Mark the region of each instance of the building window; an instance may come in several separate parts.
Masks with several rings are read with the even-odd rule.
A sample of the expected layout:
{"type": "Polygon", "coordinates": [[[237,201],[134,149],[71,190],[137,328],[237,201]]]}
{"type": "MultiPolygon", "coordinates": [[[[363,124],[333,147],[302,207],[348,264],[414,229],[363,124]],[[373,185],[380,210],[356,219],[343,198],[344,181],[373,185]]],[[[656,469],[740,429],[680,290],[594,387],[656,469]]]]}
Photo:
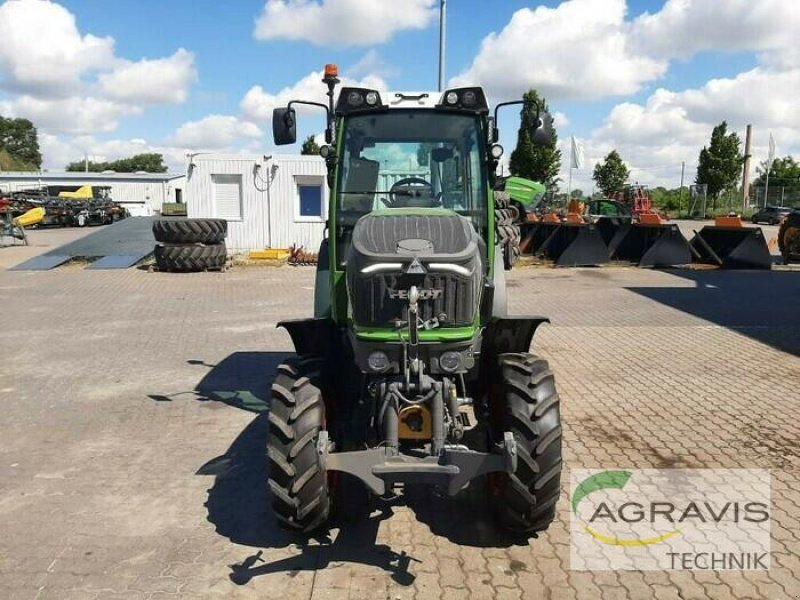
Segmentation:
{"type": "Polygon", "coordinates": [[[218,174],[212,174],[214,209],[214,213],[216,218],[224,219],[230,221],[242,221],[242,175],[218,174]]]}
{"type": "Polygon", "coordinates": [[[303,176],[295,178],[296,187],[297,191],[296,196],[295,220],[302,222],[320,222],[325,220],[325,212],[323,186],[323,177],[318,177],[303,176]]]}

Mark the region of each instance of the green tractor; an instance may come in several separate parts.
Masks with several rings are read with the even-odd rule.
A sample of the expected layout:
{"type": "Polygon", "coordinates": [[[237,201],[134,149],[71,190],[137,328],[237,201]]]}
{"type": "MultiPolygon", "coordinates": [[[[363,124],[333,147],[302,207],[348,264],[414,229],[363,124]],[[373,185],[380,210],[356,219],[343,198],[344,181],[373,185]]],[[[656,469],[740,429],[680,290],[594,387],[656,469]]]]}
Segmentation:
{"type": "MultiPolygon", "coordinates": [[[[519,102],[498,104],[492,117],[481,87],[448,89],[443,93],[380,93],[376,90],[342,87],[334,104],[337,70],[329,64],[322,82],[327,85],[328,104],[294,100],[273,113],[273,132],[276,145],[296,142],[296,104],[317,106],[327,113],[326,144],[320,152],[327,164],[330,193],[326,239],[320,247],[313,318],[280,322],[292,339],[297,354],[279,366],[272,386],[268,451],[273,509],[278,520],[289,529],[307,533],[325,525],[338,487],[362,483],[374,496],[393,497],[408,484],[433,486],[453,497],[483,475],[501,525],[527,535],[546,529],[554,519],[562,466],[559,400],[548,362],[529,352],[534,332],[546,317],[507,315],[505,275],[495,227],[494,173],[503,149],[497,144],[497,108],[519,102]]],[[[543,112],[530,127],[536,143],[548,143],[553,120],[543,112]]]]}

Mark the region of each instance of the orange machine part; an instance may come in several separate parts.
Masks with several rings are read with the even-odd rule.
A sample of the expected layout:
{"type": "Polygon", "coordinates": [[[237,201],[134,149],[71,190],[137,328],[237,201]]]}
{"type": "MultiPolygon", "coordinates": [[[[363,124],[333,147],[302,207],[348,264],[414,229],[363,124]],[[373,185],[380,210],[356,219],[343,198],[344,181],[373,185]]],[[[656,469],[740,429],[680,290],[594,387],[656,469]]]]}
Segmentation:
{"type": "Polygon", "coordinates": [[[430,440],[432,436],[432,419],[430,411],[427,407],[421,405],[405,407],[399,411],[399,416],[398,431],[400,439],[413,440],[430,440]]]}
{"type": "Polygon", "coordinates": [[[577,213],[571,212],[566,215],[565,222],[573,224],[582,224],[586,222],[581,215],[577,213]]]}
{"type": "Polygon", "coordinates": [[[558,216],[554,213],[548,213],[543,216],[542,221],[542,222],[547,223],[560,223],[561,221],[558,216]]]}
{"type": "Polygon", "coordinates": [[[660,215],[656,213],[643,213],[639,215],[639,223],[647,225],[661,225],[665,223],[664,219],[660,215]]]}
{"type": "Polygon", "coordinates": [[[715,226],[720,227],[733,227],[740,228],[744,226],[742,221],[739,216],[727,216],[723,217],[717,217],[715,220],[715,226]]]}

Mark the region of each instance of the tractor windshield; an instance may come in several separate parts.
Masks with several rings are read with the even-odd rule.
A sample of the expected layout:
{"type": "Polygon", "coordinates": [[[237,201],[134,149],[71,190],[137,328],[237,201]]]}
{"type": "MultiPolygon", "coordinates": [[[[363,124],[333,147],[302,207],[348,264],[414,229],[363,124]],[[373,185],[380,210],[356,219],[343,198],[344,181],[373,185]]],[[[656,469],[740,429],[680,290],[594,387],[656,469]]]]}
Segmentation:
{"type": "Polygon", "coordinates": [[[344,126],[336,199],[336,228],[339,241],[347,244],[349,232],[361,216],[375,210],[391,208],[408,208],[412,209],[443,208],[452,210],[470,219],[480,233],[487,226],[488,212],[483,135],[479,116],[411,109],[347,117],[344,126]]]}

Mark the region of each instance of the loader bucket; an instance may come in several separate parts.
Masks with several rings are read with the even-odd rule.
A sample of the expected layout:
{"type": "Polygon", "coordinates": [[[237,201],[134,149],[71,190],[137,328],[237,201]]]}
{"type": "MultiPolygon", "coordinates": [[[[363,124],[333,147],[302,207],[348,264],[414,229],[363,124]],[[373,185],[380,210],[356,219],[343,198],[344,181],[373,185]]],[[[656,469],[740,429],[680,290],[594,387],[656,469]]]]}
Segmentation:
{"type": "Polygon", "coordinates": [[[638,223],[620,227],[615,236],[609,244],[609,250],[612,259],[628,261],[637,264],[641,267],[667,267],[690,264],[692,255],[691,248],[677,225],[673,224],[646,224],[638,223]]]}
{"type": "Polygon", "coordinates": [[[559,227],[561,223],[549,223],[542,222],[538,223],[525,223],[520,225],[521,240],[520,243],[520,253],[529,255],[535,254],[555,229],[559,227]]]}
{"type": "Polygon", "coordinates": [[[700,262],[716,264],[723,268],[734,269],[771,269],[772,258],[761,228],[755,227],[736,227],[704,226],[700,232],[696,232],[690,243],[699,257],[700,262]]]}
{"type": "Polygon", "coordinates": [[[556,266],[594,266],[609,262],[608,247],[603,241],[598,229],[592,224],[563,223],[555,228],[536,253],[546,258],[553,261],[556,266]]]}
{"type": "Polygon", "coordinates": [[[595,225],[599,232],[605,244],[610,246],[612,240],[619,229],[627,227],[629,223],[621,224],[615,221],[615,220],[609,217],[600,217],[595,221],[595,225]]]}

